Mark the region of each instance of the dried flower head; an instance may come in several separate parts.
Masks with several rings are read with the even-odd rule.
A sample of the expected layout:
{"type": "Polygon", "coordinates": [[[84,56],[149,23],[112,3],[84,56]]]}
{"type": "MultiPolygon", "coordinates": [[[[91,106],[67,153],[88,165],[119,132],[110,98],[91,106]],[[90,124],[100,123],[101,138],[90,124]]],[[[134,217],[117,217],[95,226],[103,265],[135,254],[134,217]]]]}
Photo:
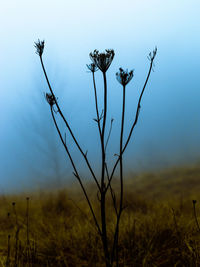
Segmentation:
{"type": "Polygon", "coordinates": [[[150,52],[148,58],[150,61],[153,61],[157,53],[157,47],[154,47],[156,48],[152,51],[154,52],[150,52]]]}
{"type": "Polygon", "coordinates": [[[50,93],[46,93],[46,95],[45,96],[47,101],[51,107],[56,103],[55,97],[50,93]]]}
{"type": "Polygon", "coordinates": [[[87,68],[93,73],[97,71],[98,69],[98,67],[93,63],[89,64],[90,65],[86,64],[87,68]]]}
{"type": "Polygon", "coordinates": [[[42,41],[41,42],[38,38],[38,42],[35,42],[36,54],[37,54],[41,57],[43,53],[45,41],[44,40],[42,41]]]}
{"type": "Polygon", "coordinates": [[[92,61],[95,65],[97,67],[103,72],[106,72],[108,68],[109,68],[111,64],[115,54],[113,49],[108,49],[104,51],[106,52],[101,53],[100,54],[98,50],[94,50],[93,54],[91,51],[90,56],[90,57],[92,61]]]}
{"type": "Polygon", "coordinates": [[[123,84],[121,85],[126,86],[130,81],[133,77],[133,71],[132,69],[129,73],[127,69],[125,72],[122,68],[119,68],[119,72],[116,73],[116,77],[120,84],[123,84]]]}

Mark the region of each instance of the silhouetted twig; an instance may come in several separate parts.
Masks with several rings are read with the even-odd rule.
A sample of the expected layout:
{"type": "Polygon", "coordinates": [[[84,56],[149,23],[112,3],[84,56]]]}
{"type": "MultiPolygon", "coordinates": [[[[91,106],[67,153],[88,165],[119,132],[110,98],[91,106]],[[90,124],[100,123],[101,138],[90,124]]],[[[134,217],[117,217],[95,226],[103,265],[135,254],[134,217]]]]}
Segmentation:
{"type": "MultiPolygon", "coordinates": [[[[85,160],[88,167],[99,189],[100,189],[100,186],[98,182],[90,164],[87,157],[81,148],[76,138],[75,137],[73,132],[62,112],[59,105],[52,88],[49,81],[44,65],[42,57],[43,52],[44,48],[44,41],[42,41],[42,42],[38,40],[39,41],[35,43],[35,46],[37,50],[37,54],[39,55],[43,71],[51,94],[51,96],[47,98],[49,99],[51,97],[53,100],[53,102],[48,104],[55,104],[59,113],[63,120],[71,135],[77,147],[85,160]]],[[[48,99],[47,101],[49,102],[48,99]]]]}
{"type": "Polygon", "coordinates": [[[58,127],[53,111],[52,106],[51,109],[51,114],[56,128],[60,138],[62,142],[67,154],[69,158],[71,163],[74,170],[74,175],[77,179],[83,191],[85,196],[91,212],[95,223],[100,235],[101,235],[101,231],[98,223],[93,209],[90,201],[87,194],[84,186],[82,182],[80,177],[73,160],[71,155],[65,142],[58,127]]]}
{"type": "MultiPolygon", "coordinates": [[[[123,154],[129,142],[132,135],[134,129],[137,123],[141,106],[141,101],[147,84],[151,73],[154,60],[157,53],[157,48],[155,48],[155,50],[153,52],[153,56],[151,56],[150,61],[150,65],[146,80],[145,81],[144,85],[139,98],[136,112],[135,119],[132,126],[130,131],[126,142],[122,150],[122,154],[123,154]]],[[[120,158],[119,156],[115,163],[113,168],[112,173],[111,173],[109,182],[106,188],[106,192],[113,178],[114,173],[116,168],[119,162],[120,158]]]]}

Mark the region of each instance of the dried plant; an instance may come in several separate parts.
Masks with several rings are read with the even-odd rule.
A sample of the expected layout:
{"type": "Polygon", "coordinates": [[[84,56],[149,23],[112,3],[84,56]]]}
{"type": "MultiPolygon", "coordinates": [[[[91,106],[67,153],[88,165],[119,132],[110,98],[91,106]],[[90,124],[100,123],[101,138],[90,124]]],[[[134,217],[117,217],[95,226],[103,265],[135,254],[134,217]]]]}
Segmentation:
{"type": "Polygon", "coordinates": [[[119,226],[121,215],[125,207],[123,203],[124,195],[124,188],[123,183],[124,179],[123,174],[123,155],[128,145],[135,127],[137,123],[141,106],[141,101],[153,67],[155,57],[157,52],[157,47],[153,52],[149,54],[148,58],[150,62],[149,70],[143,87],[139,97],[135,116],[130,129],[127,139],[124,141],[124,128],[126,97],[126,87],[132,79],[134,74],[133,70],[130,71],[119,68],[119,72],[116,73],[116,77],[123,88],[122,110],[120,138],[119,142],[120,144],[119,152],[111,173],[109,173],[107,165],[106,151],[112,128],[113,118],[111,121],[108,137],[106,138],[105,134],[107,114],[107,78],[106,74],[115,56],[114,50],[108,49],[101,53],[97,50],[93,50],[89,55],[93,63],[86,65],[92,74],[93,79],[96,114],[97,117],[93,120],[97,123],[101,145],[101,175],[99,180],[93,170],[88,158],[87,153],[83,151],[66,118],[63,114],[53,90],[50,84],[44,65],[43,61],[44,41],[35,42],[36,52],[39,56],[42,67],[50,92],[51,93],[46,93],[46,99],[50,107],[51,114],[57,131],[63,145],[73,168],[73,173],[79,183],[84,194],[89,207],[98,233],[101,239],[104,253],[106,267],[111,267],[115,264],[119,267],[119,247],[118,243],[120,227],[119,226]],[[55,114],[58,116],[60,115],[75,144],[83,157],[98,189],[97,197],[100,203],[100,209],[101,217],[100,221],[98,220],[91,201],[75,163],[64,138],[59,128],[55,114]],[[111,195],[116,218],[113,240],[108,240],[106,204],[106,197],[109,191],[111,195]],[[95,73],[98,69],[102,72],[104,84],[104,97],[103,110],[101,114],[99,112],[98,101],[95,78],[95,73]],[[113,177],[118,163],[120,170],[120,194],[118,199],[112,185],[113,177]],[[54,106],[57,108],[55,112],[54,106]]]}

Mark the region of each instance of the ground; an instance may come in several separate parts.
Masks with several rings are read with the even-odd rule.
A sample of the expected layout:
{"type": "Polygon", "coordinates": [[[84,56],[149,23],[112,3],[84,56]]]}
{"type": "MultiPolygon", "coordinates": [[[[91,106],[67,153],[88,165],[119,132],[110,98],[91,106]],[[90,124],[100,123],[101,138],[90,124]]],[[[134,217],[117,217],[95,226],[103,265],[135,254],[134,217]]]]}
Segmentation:
{"type": "MultiPolygon", "coordinates": [[[[120,266],[140,267],[153,266],[167,267],[172,266],[188,267],[200,266],[200,230],[198,224],[200,220],[200,165],[173,168],[137,175],[131,174],[126,177],[125,188],[125,209],[122,216],[120,227],[120,266]]],[[[101,242],[95,228],[86,202],[78,186],[68,186],[65,190],[33,192],[28,194],[4,195],[0,196],[0,236],[0,266],[66,266],[73,267],[84,266],[93,267],[104,266],[101,242]]],[[[114,211],[110,200],[108,197],[107,214],[109,237],[111,243],[114,224],[114,211]]],[[[99,217],[99,203],[97,199],[97,191],[92,184],[87,184],[88,192],[93,202],[94,208],[99,217]]],[[[115,184],[116,193],[118,189],[116,179],[115,184]]]]}

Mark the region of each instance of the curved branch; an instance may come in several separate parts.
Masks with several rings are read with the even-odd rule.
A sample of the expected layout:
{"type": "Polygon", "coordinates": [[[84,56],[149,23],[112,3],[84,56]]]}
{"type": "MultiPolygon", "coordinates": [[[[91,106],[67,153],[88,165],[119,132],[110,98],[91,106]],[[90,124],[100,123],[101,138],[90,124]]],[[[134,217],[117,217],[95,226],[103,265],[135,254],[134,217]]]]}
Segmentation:
{"type": "Polygon", "coordinates": [[[102,235],[102,234],[98,223],[93,209],[87,193],[82,182],[80,177],[73,160],[71,155],[65,142],[62,136],[56,121],[53,111],[52,106],[51,109],[51,114],[56,128],[63,145],[69,158],[71,163],[74,170],[74,174],[77,179],[78,180],[82,190],[84,194],[88,204],[94,220],[95,224],[100,235],[101,237],[102,235]]]}
{"type": "Polygon", "coordinates": [[[110,137],[112,129],[112,125],[114,120],[112,117],[110,127],[108,135],[105,146],[105,152],[107,148],[107,147],[110,137]]]}
{"type": "Polygon", "coordinates": [[[118,248],[119,230],[119,224],[123,208],[123,195],[124,191],[123,180],[123,159],[122,154],[123,140],[124,126],[125,108],[125,99],[126,85],[123,85],[123,95],[122,112],[121,125],[120,144],[120,154],[119,158],[120,164],[120,200],[119,211],[117,215],[117,220],[115,230],[114,238],[113,242],[112,257],[112,261],[113,263],[115,250],[116,250],[116,257],[117,267],[118,265],[118,248]]]}
{"type": "MultiPolygon", "coordinates": [[[[123,154],[129,142],[132,135],[134,129],[137,123],[139,115],[139,113],[141,106],[141,101],[147,84],[151,73],[155,56],[149,59],[151,60],[149,69],[146,80],[145,81],[144,85],[139,98],[136,112],[135,119],[132,126],[126,142],[122,150],[122,154],[123,154]]],[[[111,182],[116,168],[120,160],[120,156],[119,156],[115,163],[111,174],[110,177],[108,184],[106,187],[106,192],[108,189],[109,185],[111,182]]]]}
{"type": "Polygon", "coordinates": [[[95,101],[96,112],[97,116],[97,120],[99,132],[100,137],[101,139],[101,131],[100,122],[100,118],[98,108],[98,101],[96,88],[95,77],[94,72],[92,72],[93,78],[94,91],[95,101]]]}
{"type": "Polygon", "coordinates": [[[83,151],[78,143],[78,142],[73,133],[70,127],[61,110],[58,103],[51,86],[45,69],[43,61],[42,56],[40,56],[40,59],[43,71],[48,85],[49,89],[55,100],[55,104],[59,113],[67,127],[77,147],[84,158],[89,169],[96,183],[99,190],[100,190],[100,186],[89,162],[87,158],[87,156],[83,151]]]}

